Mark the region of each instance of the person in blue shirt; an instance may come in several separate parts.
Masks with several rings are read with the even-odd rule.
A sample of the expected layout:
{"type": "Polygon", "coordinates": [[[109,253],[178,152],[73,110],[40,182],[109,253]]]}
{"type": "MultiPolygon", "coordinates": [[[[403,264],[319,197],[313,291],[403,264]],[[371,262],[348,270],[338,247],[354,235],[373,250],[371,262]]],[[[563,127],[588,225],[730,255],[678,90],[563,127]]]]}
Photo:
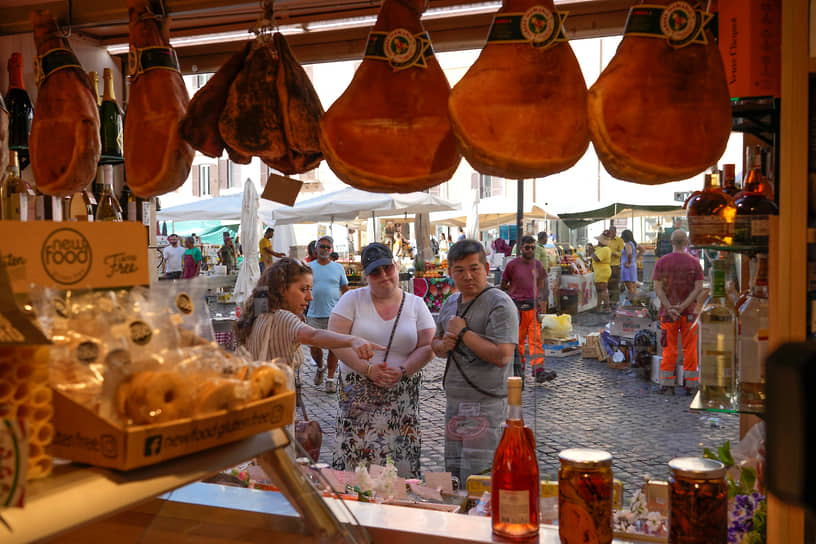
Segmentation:
{"type": "MultiPolygon", "coordinates": [[[[343,266],[330,258],[333,252],[333,239],[329,236],[324,236],[317,240],[317,260],[313,260],[309,264],[313,272],[312,300],[309,305],[307,316],[307,323],[311,326],[318,329],[328,329],[328,322],[332,311],[343,293],[349,289],[348,282],[343,266]]],[[[326,393],[336,393],[335,373],[337,368],[337,358],[333,352],[329,351],[326,366],[323,365],[323,353],[321,348],[311,347],[311,355],[318,367],[314,381],[315,385],[320,385],[323,380],[325,369],[329,369],[325,387],[326,393]]]]}

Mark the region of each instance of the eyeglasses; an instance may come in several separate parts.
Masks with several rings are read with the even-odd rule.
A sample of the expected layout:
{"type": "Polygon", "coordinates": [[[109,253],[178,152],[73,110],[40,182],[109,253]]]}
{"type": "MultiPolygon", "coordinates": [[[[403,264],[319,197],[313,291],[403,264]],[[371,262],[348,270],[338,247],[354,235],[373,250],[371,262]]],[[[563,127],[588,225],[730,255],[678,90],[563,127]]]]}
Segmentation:
{"type": "Polygon", "coordinates": [[[378,277],[383,273],[387,274],[391,274],[394,269],[394,265],[392,264],[380,266],[371,271],[367,276],[375,278],[378,277]]]}
{"type": "Polygon", "coordinates": [[[321,244],[317,246],[319,247],[317,248],[324,249],[332,249],[332,246],[330,245],[321,244]]]}

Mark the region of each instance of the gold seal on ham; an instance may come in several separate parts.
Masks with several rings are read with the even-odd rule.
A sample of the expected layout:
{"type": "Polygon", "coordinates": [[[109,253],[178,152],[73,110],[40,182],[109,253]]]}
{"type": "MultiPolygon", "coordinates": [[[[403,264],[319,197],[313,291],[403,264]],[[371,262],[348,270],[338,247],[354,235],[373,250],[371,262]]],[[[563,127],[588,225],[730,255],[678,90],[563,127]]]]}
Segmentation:
{"type": "Polygon", "coordinates": [[[174,190],[183,184],[189,173],[195,151],[180,137],[179,124],[189,102],[189,97],[181,75],[174,63],[175,57],[169,46],[169,38],[166,19],[158,17],[151,12],[148,0],[128,0],[129,24],[131,54],[131,86],[124,131],[124,156],[128,184],[135,195],[144,198],[160,195],[174,190]],[[145,51],[151,56],[151,65],[144,69],[145,51]]]}
{"type": "Polygon", "coordinates": [[[564,14],[555,11],[552,0],[505,0],[496,15],[486,44],[479,57],[453,89],[449,101],[451,125],[463,156],[478,172],[513,179],[544,177],[567,169],[578,161],[587,149],[589,142],[586,102],[586,85],[579,65],[570,45],[563,36],[562,22],[564,14]]]}
{"type": "Polygon", "coordinates": [[[649,6],[632,6],[628,23],[652,9],[653,4],[670,4],[676,12],[660,18],[666,28],[667,37],[625,33],[614,57],[589,91],[588,108],[591,136],[596,152],[608,172],[616,178],[642,184],[657,184],[689,178],[698,174],[716,162],[725,150],[731,127],[730,98],[723,64],[717,44],[703,25],[708,15],[693,10],[693,3],[649,1],[649,6]],[[685,26],[694,23],[702,25],[694,33],[684,32],[685,26]],[[676,43],[672,40],[681,40],[688,43],[676,43]]]}
{"type": "Polygon", "coordinates": [[[97,104],[91,90],[89,78],[74,56],[66,39],[59,33],[54,19],[48,10],[38,10],[31,13],[38,56],[37,67],[38,90],[29,140],[29,151],[32,169],[37,187],[43,193],[55,196],[67,196],[86,187],[94,178],[101,152],[100,123],[97,104]]]}
{"type": "Polygon", "coordinates": [[[433,53],[420,21],[420,16],[425,4],[422,0],[384,0],[376,22],[369,37],[367,53],[348,87],[322,117],[320,127],[320,144],[329,166],[340,179],[352,186],[372,192],[410,192],[425,189],[448,180],[453,175],[461,158],[451,131],[447,108],[450,86],[433,53]],[[380,52],[372,52],[372,43],[382,45],[380,52]]]}

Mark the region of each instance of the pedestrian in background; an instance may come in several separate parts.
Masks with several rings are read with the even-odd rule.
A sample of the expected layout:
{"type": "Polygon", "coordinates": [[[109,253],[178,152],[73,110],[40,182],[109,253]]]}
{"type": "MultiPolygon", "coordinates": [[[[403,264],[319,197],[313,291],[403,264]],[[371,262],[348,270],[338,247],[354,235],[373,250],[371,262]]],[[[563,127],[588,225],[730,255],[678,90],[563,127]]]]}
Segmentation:
{"type": "MultiPolygon", "coordinates": [[[[316,248],[317,252],[317,259],[310,262],[309,266],[313,274],[312,299],[308,306],[307,321],[313,328],[327,330],[330,315],[341,296],[349,289],[344,267],[330,259],[333,251],[333,239],[329,236],[324,236],[317,240],[316,248]]],[[[337,356],[330,350],[327,356],[328,377],[325,384],[325,392],[330,393],[336,393],[335,373],[337,368],[337,356]]],[[[314,380],[316,387],[322,383],[325,370],[323,363],[323,353],[321,348],[311,347],[311,355],[318,368],[314,380]]]]}
{"type": "Polygon", "coordinates": [[[274,251],[272,247],[272,239],[274,235],[274,229],[270,227],[266,229],[264,235],[259,242],[259,261],[261,273],[274,262],[274,258],[282,258],[287,256],[283,253],[274,251]]]}
{"type": "Polygon", "coordinates": [[[663,349],[663,357],[661,361],[659,383],[661,393],[674,392],[678,351],[678,333],[683,347],[683,376],[687,394],[693,394],[699,382],[697,348],[698,326],[696,322],[696,299],[703,289],[703,271],[698,259],[687,253],[688,239],[685,231],[677,229],[671,233],[672,252],[660,258],[656,263],[653,275],[654,289],[661,303],[659,316],[662,330],[661,342],[663,349]]]}
{"type": "Polygon", "coordinates": [[[368,362],[361,359],[350,349],[334,350],[341,362],[338,374],[338,409],[335,446],[332,464],[335,469],[353,471],[361,462],[385,465],[390,456],[401,477],[420,477],[421,435],[419,409],[419,397],[422,369],[433,357],[430,344],[434,331],[434,320],[421,297],[402,291],[392,251],[382,243],[371,243],[362,250],[361,262],[368,286],[345,293],[336,305],[329,320],[329,330],[360,336],[385,347],[385,352],[379,352],[368,362]]]}
{"type": "Polygon", "coordinates": [[[526,368],[526,362],[530,360],[531,374],[537,382],[550,381],[556,377],[556,373],[544,371],[544,356],[539,315],[547,312],[546,296],[548,283],[545,268],[539,260],[535,259],[536,241],[532,236],[526,235],[521,238],[521,255],[508,263],[502,275],[501,289],[507,292],[517,308],[519,319],[518,347],[521,359],[522,369],[526,368]],[[525,355],[525,342],[528,346],[525,355]]]}
{"type": "Polygon", "coordinates": [[[181,277],[184,279],[196,278],[200,274],[203,259],[202,254],[199,248],[195,246],[195,240],[193,236],[185,238],[185,250],[183,254],[183,259],[182,266],[183,268],[181,277]]]}
{"type": "Polygon", "coordinates": [[[169,245],[163,249],[163,274],[166,279],[177,279],[182,276],[184,256],[186,249],[178,245],[179,239],[177,235],[173,233],[168,238],[169,245]]]}
{"type": "Polygon", "coordinates": [[[507,379],[512,373],[512,361],[518,342],[518,313],[512,300],[504,291],[487,286],[489,267],[483,246],[475,240],[465,240],[454,243],[448,254],[448,271],[458,292],[448,298],[440,309],[435,336],[432,343],[434,354],[448,358],[442,384],[446,392],[445,437],[445,468],[464,483],[471,474],[481,474],[491,469],[493,457],[502,433],[502,424],[506,421],[507,399],[507,379]]]}
{"type": "Polygon", "coordinates": [[[618,305],[620,294],[621,270],[621,259],[624,247],[624,241],[617,234],[616,227],[612,224],[606,232],[609,241],[608,246],[610,250],[610,277],[608,281],[608,289],[611,309],[613,309],[618,305]]]}
{"type": "Polygon", "coordinates": [[[598,246],[587,245],[588,256],[592,259],[592,266],[594,275],[594,279],[598,301],[598,311],[605,312],[610,310],[610,298],[608,288],[608,282],[611,275],[611,268],[610,264],[611,256],[611,252],[608,246],[610,239],[608,236],[609,231],[604,231],[601,235],[597,236],[598,246]]]}
{"type": "Polygon", "coordinates": [[[237,258],[235,246],[228,232],[223,232],[223,244],[218,253],[221,264],[225,266],[227,275],[231,274],[236,268],[236,258],[237,258]]]}
{"type": "Polygon", "coordinates": [[[625,244],[621,261],[621,279],[626,287],[629,297],[635,296],[637,292],[637,259],[642,252],[642,250],[634,240],[633,233],[627,229],[622,232],[621,237],[625,244]]]}

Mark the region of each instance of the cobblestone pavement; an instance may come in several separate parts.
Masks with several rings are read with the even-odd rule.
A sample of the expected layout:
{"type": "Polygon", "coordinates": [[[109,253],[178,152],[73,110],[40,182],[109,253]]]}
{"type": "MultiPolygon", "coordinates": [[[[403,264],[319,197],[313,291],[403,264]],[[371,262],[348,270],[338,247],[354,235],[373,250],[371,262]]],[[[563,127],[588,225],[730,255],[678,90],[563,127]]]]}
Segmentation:
{"type": "MultiPolygon", "coordinates": [[[[645,475],[663,479],[668,476],[667,463],[675,456],[700,456],[704,447],[715,448],[727,440],[736,443],[739,435],[739,419],[737,415],[690,411],[691,397],[685,396],[683,388],[678,387],[675,395],[657,393],[655,385],[634,371],[615,370],[596,360],[573,355],[565,358],[548,357],[545,368],[557,371],[557,378],[545,384],[536,384],[526,376],[523,397],[523,414],[526,424],[532,428],[536,437],[539,464],[542,478],[557,479],[559,450],[575,447],[602,448],[612,453],[614,475],[623,482],[626,499],[643,484],[645,475]]],[[[421,394],[422,438],[422,470],[443,471],[445,394],[441,384],[445,361],[435,358],[424,368],[421,394]]],[[[336,397],[313,385],[314,366],[308,356],[304,369],[304,401],[310,418],[318,420],[324,432],[320,461],[331,463],[337,402],[336,397]]],[[[575,332],[583,334],[597,329],[589,315],[589,324],[575,327],[575,332]]]]}

